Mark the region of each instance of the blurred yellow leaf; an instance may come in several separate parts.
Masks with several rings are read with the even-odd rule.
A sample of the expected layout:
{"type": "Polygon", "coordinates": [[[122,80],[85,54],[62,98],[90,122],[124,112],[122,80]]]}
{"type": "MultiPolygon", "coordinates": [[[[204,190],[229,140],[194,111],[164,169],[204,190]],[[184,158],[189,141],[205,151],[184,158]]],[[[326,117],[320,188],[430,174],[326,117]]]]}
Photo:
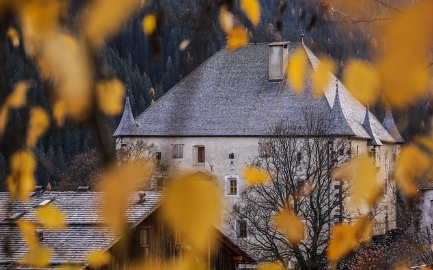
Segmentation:
{"type": "Polygon", "coordinates": [[[190,40],[188,39],[186,39],[182,41],[179,46],[179,50],[182,51],[186,49],[190,43],[190,40]]]}
{"type": "Polygon", "coordinates": [[[356,236],[356,227],[346,224],[336,224],[331,230],[331,239],[328,246],[328,257],[331,263],[335,263],[337,262],[353,250],[358,247],[359,243],[356,236]]]}
{"type": "Polygon", "coordinates": [[[290,82],[293,90],[295,94],[302,94],[304,90],[305,76],[307,64],[307,55],[302,47],[296,50],[292,55],[289,60],[287,71],[287,75],[286,73],[287,78],[290,82]]]}
{"type": "Polygon", "coordinates": [[[382,77],[384,94],[387,102],[392,106],[399,107],[410,104],[415,101],[427,95],[431,74],[429,64],[430,58],[428,53],[432,44],[433,28],[433,16],[430,15],[433,8],[433,1],[416,1],[400,14],[400,16],[387,26],[384,36],[385,45],[383,50],[379,55],[378,65],[382,77]]]}
{"type": "Polygon", "coordinates": [[[38,65],[41,71],[42,76],[51,80],[54,85],[57,100],[62,100],[64,103],[64,108],[66,115],[71,117],[74,121],[81,121],[85,119],[91,109],[92,101],[92,96],[91,87],[92,81],[89,61],[83,44],[68,34],[57,34],[45,39],[45,44],[40,58],[38,58],[38,65]]]}
{"type": "Polygon", "coordinates": [[[30,117],[28,125],[26,141],[27,146],[35,146],[36,143],[40,136],[44,134],[50,124],[50,120],[48,115],[45,111],[45,110],[39,107],[36,107],[31,109],[30,113],[30,117]]]}
{"type": "Polygon", "coordinates": [[[430,166],[430,162],[428,156],[415,146],[410,145],[403,148],[397,160],[396,167],[394,172],[396,184],[398,188],[402,191],[404,195],[409,196],[413,196],[417,194],[417,186],[418,178],[422,176],[428,170],[430,166]]]}
{"type": "Polygon", "coordinates": [[[108,252],[100,251],[93,251],[88,254],[87,258],[89,265],[92,269],[98,269],[110,263],[111,257],[109,253],[108,252]]]}
{"type": "Polygon", "coordinates": [[[265,170],[253,166],[249,166],[244,169],[243,173],[243,177],[246,182],[250,185],[264,184],[270,181],[271,177],[269,173],[265,170]]]}
{"type": "Polygon", "coordinates": [[[27,96],[27,92],[30,85],[28,81],[22,81],[17,84],[14,89],[12,93],[7,97],[6,102],[7,106],[11,107],[12,108],[19,108],[26,104],[27,96]]]}
{"type": "Polygon", "coordinates": [[[143,178],[147,181],[149,172],[151,172],[150,164],[146,162],[146,166],[139,162],[132,162],[130,163],[124,163],[120,165],[109,168],[102,176],[97,186],[97,190],[104,192],[104,198],[101,204],[103,216],[110,226],[111,226],[120,233],[123,233],[126,220],[126,211],[128,207],[128,203],[131,196],[134,191],[145,185],[143,178]]]}
{"type": "Polygon", "coordinates": [[[359,100],[362,104],[367,105],[371,105],[375,103],[380,94],[380,88],[381,82],[379,73],[374,67],[363,61],[355,59],[356,60],[350,60],[345,69],[343,75],[343,83],[355,98],[359,100]]]}
{"type": "Polygon", "coordinates": [[[117,79],[110,79],[108,80],[101,81],[96,84],[97,98],[98,105],[102,112],[108,115],[116,115],[122,112],[123,106],[123,101],[125,94],[125,89],[123,83],[117,79]]]}
{"type": "Polygon", "coordinates": [[[21,262],[21,264],[33,267],[40,268],[44,268],[48,266],[50,261],[51,255],[51,251],[43,247],[39,246],[35,247],[32,247],[24,256],[21,262]]]}
{"type": "Polygon", "coordinates": [[[343,180],[347,179],[350,180],[350,202],[353,207],[364,206],[372,207],[381,197],[383,193],[383,182],[380,182],[377,176],[377,170],[372,159],[362,155],[361,157],[353,159],[340,167],[333,170],[332,177],[336,180],[343,180]]]}
{"type": "Polygon", "coordinates": [[[55,269],[58,270],[82,270],[83,268],[79,266],[75,265],[62,265],[58,268],[55,269]]]}
{"type": "Polygon", "coordinates": [[[329,85],[330,81],[330,74],[335,74],[336,70],[336,66],[334,62],[328,57],[324,56],[320,58],[320,60],[319,64],[317,68],[313,73],[312,71],[312,77],[313,93],[314,97],[319,98],[323,96],[323,92],[325,88],[329,85]]]}
{"type": "Polygon", "coordinates": [[[14,47],[18,47],[20,43],[20,38],[19,34],[15,28],[10,27],[7,32],[7,36],[11,41],[14,47]]]}
{"type": "Polygon", "coordinates": [[[8,113],[9,111],[7,106],[2,106],[0,110],[0,135],[2,134],[6,127],[8,120],[8,113]]]}
{"type": "Polygon", "coordinates": [[[51,229],[61,229],[65,227],[66,226],[65,222],[65,218],[68,216],[65,214],[56,207],[52,205],[46,205],[48,206],[44,206],[37,208],[37,216],[38,218],[41,222],[44,227],[51,229]]]}
{"type": "Polygon", "coordinates": [[[208,245],[209,238],[213,232],[213,225],[219,221],[221,208],[221,200],[216,185],[208,179],[203,179],[199,173],[179,179],[174,179],[166,189],[165,200],[163,204],[163,213],[166,219],[171,223],[174,228],[177,228],[184,233],[186,243],[191,244],[195,251],[205,251],[208,245]]]}
{"type": "Polygon", "coordinates": [[[96,0],[91,2],[91,5],[86,9],[82,24],[84,29],[84,33],[87,39],[96,47],[101,46],[105,40],[119,31],[125,24],[126,19],[139,10],[140,2],[139,0],[125,0],[121,1],[115,0],[96,0]]]}
{"type": "Polygon", "coordinates": [[[62,127],[64,124],[66,112],[65,109],[65,102],[62,100],[58,100],[54,103],[53,108],[53,116],[55,120],[58,127],[62,127]]]}
{"type": "Polygon", "coordinates": [[[18,219],[17,224],[21,232],[23,238],[30,247],[36,247],[38,244],[38,240],[35,234],[36,227],[34,223],[27,221],[19,220],[18,219]]]}
{"type": "Polygon", "coordinates": [[[289,241],[293,244],[297,244],[304,239],[304,230],[305,232],[304,223],[300,219],[292,210],[284,209],[279,213],[275,215],[274,220],[275,225],[277,229],[281,230],[287,237],[289,241]]]}
{"type": "Polygon", "coordinates": [[[152,14],[148,14],[150,15],[145,16],[142,23],[143,25],[143,29],[146,35],[150,36],[151,35],[157,30],[157,19],[156,15],[152,14]]]}
{"type": "Polygon", "coordinates": [[[221,7],[219,20],[221,27],[226,34],[228,34],[232,31],[234,24],[233,20],[233,16],[231,12],[229,11],[225,5],[224,5],[221,7]]]}
{"type": "Polygon", "coordinates": [[[362,216],[354,224],[356,232],[356,236],[359,242],[362,243],[370,242],[373,231],[373,221],[367,216],[362,216]]]}
{"type": "Polygon", "coordinates": [[[245,46],[248,41],[248,35],[244,28],[240,26],[237,26],[232,29],[228,35],[228,47],[229,51],[233,51],[244,46],[245,46]]]}
{"type": "Polygon", "coordinates": [[[406,265],[399,265],[395,267],[394,270],[412,270],[412,268],[406,265]]]}
{"type": "Polygon", "coordinates": [[[241,0],[240,2],[242,10],[243,10],[248,18],[254,26],[257,26],[260,20],[261,9],[260,4],[258,0],[241,0]]]}
{"type": "Polygon", "coordinates": [[[66,1],[58,0],[47,0],[42,3],[38,0],[29,0],[27,1],[21,1],[19,7],[19,18],[21,23],[24,47],[27,54],[33,57],[38,53],[46,37],[53,33],[53,32],[58,26],[59,19],[66,17],[66,1]]]}
{"type": "Polygon", "coordinates": [[[19,150],[12,155],[10,161],[10,173],[7,178],[8,189],[10,193],[13,198],[17,198],[23,200],[27,200],[29,197],[29,192],[33,191],[36,181],[34,176],[34,172],[36,167],[36,163],[35,159],[33,155],[30,151],[26,150],[19,150]]]}

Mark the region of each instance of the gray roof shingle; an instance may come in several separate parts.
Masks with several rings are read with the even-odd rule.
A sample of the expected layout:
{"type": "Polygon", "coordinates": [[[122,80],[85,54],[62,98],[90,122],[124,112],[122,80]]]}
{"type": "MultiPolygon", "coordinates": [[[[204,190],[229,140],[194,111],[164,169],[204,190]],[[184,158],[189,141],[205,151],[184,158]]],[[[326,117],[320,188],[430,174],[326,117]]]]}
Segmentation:
{"type": "Polygon", "coordinates": [[[365,116],[363,124],[364,129],[366,130],[369,135],[371,139],[369,140],[368,141],[368,145],[378,146],[383,145],[379,138],[378,138],[373,130],[372,125],[371,127],[370,119],[369,115],[371,114],[367,108],[365,111],[365,116]]]}
{"type": "Polygon", "coordinates": [[[118,136],[127,135],[131,130],[135,130],[137,126],[135,122],[134,117],[132,113],[129,97],[127,97],[125,103],[125,105],[123,113],[119,124],[116,130],[113,135],[114,136],[118,136]]]}
{"type": "MultiPolygon", "coordinates": [[[[306,92],[301,95],[295,95],[289,83],[283,82],[268,82],[268,75],[269,47],[265,44],[251,44],[232,52],[222,49],[206,61],[171,89],[154,104],[148,108],[135,119],[138,129],[131,125],[125,129],[125,121],[121,121],[118,130],[122,127],[122,133],[116,132],[113,136],[266,136],[269,127],[284,121],[291,125],[299,126],[304,124],[301,111],[308,107],[319,108],[329,114],[332,110],[336,92],[335,85],[331,83],[325,90],[325,96],[317,99],[310,96],[312,86],[310,81],[306,81],[306,92]]],[[[339,128],[338,135],[346,135],[366,139],[372,139],[363,127],[365,107],[355,99],[351,95],[340,81],[330,73],[331,82],[337,81],[339,89],[339,94],[337,99],[340,103],[341,110],[334,110],[337,115],[335,126],[339,128]]],[[[371,114],[371,128],[381,141],[395,143],[394,139],[376,118],[371,114]]],[[[289,55],[296,49],[300,47],[305,49],[311,68],[316,69],[319,62],[317,58],[310,50],[300,43],[289,43],[289,55]]],[[[127,106],[126,111],[131,110],[127,106]]]]}
{"type": "Polygon", "coordinates": [[[383,125],[394,139],[398,143],[403,143],[405,142],[403,138],[399,132],[393,118],[392,113],[389,107],[387,107],[386,113],[383,121],[383,125]]]}

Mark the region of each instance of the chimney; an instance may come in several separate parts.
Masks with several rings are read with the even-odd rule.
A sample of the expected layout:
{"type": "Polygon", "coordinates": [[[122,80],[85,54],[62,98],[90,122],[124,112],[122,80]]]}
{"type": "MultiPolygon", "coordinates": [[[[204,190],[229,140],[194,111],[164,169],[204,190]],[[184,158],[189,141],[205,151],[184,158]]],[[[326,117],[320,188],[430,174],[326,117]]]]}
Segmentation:
{"type": "Polygon", "coordinates": [[[288,62],[288,48],[289,42],[273,42],[268,45],[269,47],[269,81],[281,81],[284,79],[287,66],[288,62]]]}
{"type": "Polygon", "coordinates": [[[33,194],[32,193],[32,197],[37,197],[41,196],[44,191],[43,186],[35,186],[35,190],[33,194]]]}
{"type": "Polygon", "coordinates": [[[79,186],[77,190],[79,191],[77,192],[86,192],[90,190],[90,187],[88,186],[79,186]]]}
{"type": "Polygon", "coordinates": [[[145,197],[146,195],[144,191],[140,191],[138,192],[139,198],[139,202],[138,200],[137,204],[141,204],[145,202],[145,197]]]}

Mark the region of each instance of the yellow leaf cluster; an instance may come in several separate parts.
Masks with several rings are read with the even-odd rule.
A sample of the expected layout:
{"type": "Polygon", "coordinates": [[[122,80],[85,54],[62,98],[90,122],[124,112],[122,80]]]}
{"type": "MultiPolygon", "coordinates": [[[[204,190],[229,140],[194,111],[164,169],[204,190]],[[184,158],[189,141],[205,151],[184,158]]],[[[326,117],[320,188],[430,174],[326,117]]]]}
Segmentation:
{"type": "MultiPolygon", "coordinates": [[[[120,165],[109,168],[103,175],[97,186],[97,190],[104,192],[104,198],[102,204],[101,204],[103,216],[110,226],[111,226],[120,233],[123,233],[126,220],[126,211],[128,206],[128,202],[132,194],[136,190],[138,190],[143,183],[143,179],[147,179],[146,175],[151,169],[138,162],[133,162],[129,163],[124,163],[120,165]]],[[[148,162],[146,165],[149,166],[148,162]]]]}
{"type": "Polygon", "coordinates": [[[283,268],[277,264],[273,263],[268,263],[260,265],[259,270],[282,270],[283,268]]]}
{"type": "Polygon", "coordinates": [[[221,27],[226,34],[228,34],[232,31],[234,24],[233,20],[233,16],[231,12],[229,11],[225,5],[224,4],[221,8],[220,13],[219,20],[221,27]]]}
{"type": "Polygon", "coordinates": [[[110,254],[108,252],[100,251],[93,251],[88,254],[87,259],[89,263],[89,266],[93,269],[98,269],[110,263],[111,258],[110,254]]]}
{"type": "Polygon", "coordinates": [[[256,26],[259,24],[260,19],[261,9],[260,4],[258,0],[240,0],[241,8],[245,13],[247,17],[255,27],[256,26]]]}
{"type": "Polygon", "coordinates": [[[39,246],[35,247],[31,247],[31,248],[24,256],[21,261],[21,264],[33,267],[40,268],[44,268],[48,266],[50,261],[51,255],[51,251],[43,247],[39,246]]]}
{"type": "Polygon", "coordinates": [[[209,239],[213,231],[213,225],[219,222],[221,207],[221,199],[214,184],[207,179],[203,179],[200,175],[196,174],[191,176],[173,180],[167,188],[165,195],[165,199],[163,203],[163,216],[171,223],[173,227],[178,229],[184,233],[186,243],[191,244],[195,251],[202,252],[206,251],[209,239]]]}
{"type": "Polygon", "coordinates": [[[27,221],[19,220],[17,223],[23,238],[27,244],[31,247],[36,247],[39,243],[37,238],[34,233],[36,229],[36,227],[34,223],[27,221]]]}
{"type": "Polygon", "coordinates": [[[65,222],[66,214],[65,214],[56,207],[51,205],[46,205],[48,206],[43,206],[38,208],[37,211],[37,216],[38,218],[41,222],[44,227],[51,229],[61,229],[65,227],[66,226],[65,222]]]}
{"type": "Polygon", "coordinates": [[[233,51],[244,46],[245,46],[248,41],[248,35],[246,31],[243,27],[239,26],[237,26],[232,29],[228,35],[228,47],[229,51],[233,51]]]}
{"type": "Polygon", "coordinates": [[[36,107],[31,109],[30,114],[30,119],[28,125],[26,141],[27,146],[31,147],[35,146],[36,143],[40,136],[44,134],[50,124],[50,120],[48,115],[45,111],[45,110],[39,107],[36,107]]]}
{"type": "Polygon", "coordinates": [[[317,98],[323,97],[324,89],[329,85],[330,81],[330,76],[331,74],[335,74],[336,70],[336,66],[334,62],[328,57],[324,56],[319,59],[320,60],[319,64],[317,68],[313,73],[312,71],[311,77],[313,88],[313,96],[317,98]]]}
{"type": "Polygon", "coordinates": [[[30,151],[26,150],[19,150],[12,155],[10,162],[10,173],[7,178],[7,186],[12,198],[17,198],[23,200],[27,200],[29,194],[34,188],[36,181],[34,177],[34,172],[36,167],[36,163],[35,159],[33,155],[30,151]]]}
{"type": "Polygon", "coordinates": [[[396,167],[394,172],[396,184],[399,189],[407,196],[413,196],[417,194],[417,186],[418,178],[424,174],[428,170],[430,166],[430,161],[427,155],[415,146],[410,145],[403,148],[400,155],[397,160],[396,167]]]}
{"type": "Polygon", "coordinates": [[[148,14],[150,15],[145,16],[142,23],[143,25],[143,29],[146,35],[151,36],[157,29],[157,19],[156,15],[152,14],[148,14]]]}
{"type": "Polygon", "coordinates": [[[110,115],[116,115],[122,112],[123,106],[123,101],[125,94],[125,89],[123,83],[116,79],[110,79],[108,80],[101,81],[96,84],[97,98],[98,106],[105,114],[110,115]]]}
{"type": "Polygon", "coordinates": [[[304,90],[307,62],[307,55],[302,47],[296,50],[292,55],[289,60],[286,77],[290,82],[292,86],[293,91],[297,94],[302,94],[304,90]]]}
{"type": "Polygon", "coordinates": [[[368,242],[373,230],[373,223],[368,217],[364,216],[357,220],[354,224],[338,224],[333,227],[331,231],[331,239],[328,246],[328,257],[331,263],[335,264],[337,262],[349,253],[358,247],[360,243],[368,242]]]}
{"type": "Polygon", "coordinates": [[[14,47],[18,47],[20,43],[20,38],[19,34],[16,29],[11,27],[12,28],[9,28],[7,32],[7,36],[11,41],[14,47]]]}
{"type": "Polygon", "coordinates": [[[64,124],[66,114],[65,107],[65,101],[63,100],[58,100],[54,103],[53,108],[53,116],[57,125],[57,126],[62,127],[64,124]]]}
{"type": "Polygon", "coordinates": [[[243,179],[250,185],[264,184],[269,182],[271,179],[270,173],[265,170],[253,166],[249,166],[244,169],[243,174],[243,179]]]}
{"type": "Polygon", "coordinates": [[[287,237],[290,242],[294,245],[298,244],[298,243],[304,239],[304,233],[305,231],[304,224],[296,214],[292,211],[288,209],[284,209],[279,213],[275,215],[274,220],[275,225],[277,229],[281,230],[287,237]]]}
{"type": "Polygon", "coordinates": [[[100,47],[106,39],[110,37],[118,31],[124,26],[125,20],[139,10],[140,2],[139,0],[125,0],[121,1],[115,0],[96,0],[92,1],[83,19],[82,24],[84,28],[84,36],[96,47],[100,47]]]}
{"type": "Polygon", "coordinates": [[[345,69],[343,75],[343,82],[347,88],[355,98],[359,100],[362,104],[367,105],[373,105],[379,96],[381,83],[379,73],[374,66],[372,66],[365,62],[360,60],[350,60],[345,69]]]}
{"type": "Polygon", "coordinates": [[[385,48],[381,53],[378,62],[378,66],[382,80],[382,85],[387,102],[393,106],[400,107],[420,98],[426,96],[431,75],[427,55],[427,51],[432,42],[431,38],[433,35],[433,16],[430,15],[433,8],[433,1],[417,1],[406,10],[396,19],[389,24],[385,32],[385,48]]]}

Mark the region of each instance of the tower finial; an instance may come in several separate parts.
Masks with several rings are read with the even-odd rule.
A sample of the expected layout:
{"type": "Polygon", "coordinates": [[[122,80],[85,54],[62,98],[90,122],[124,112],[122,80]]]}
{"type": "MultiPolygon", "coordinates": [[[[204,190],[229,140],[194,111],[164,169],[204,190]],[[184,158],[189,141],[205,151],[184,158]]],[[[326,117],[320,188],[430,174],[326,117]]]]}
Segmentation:
{"type": "Polygon", "coordinates": [[[301,31],[301,36],[300,34],[301,38],[301,43],[304,44],[304,39],[303,41],[304,35],[302,29],[301,31]]]}

